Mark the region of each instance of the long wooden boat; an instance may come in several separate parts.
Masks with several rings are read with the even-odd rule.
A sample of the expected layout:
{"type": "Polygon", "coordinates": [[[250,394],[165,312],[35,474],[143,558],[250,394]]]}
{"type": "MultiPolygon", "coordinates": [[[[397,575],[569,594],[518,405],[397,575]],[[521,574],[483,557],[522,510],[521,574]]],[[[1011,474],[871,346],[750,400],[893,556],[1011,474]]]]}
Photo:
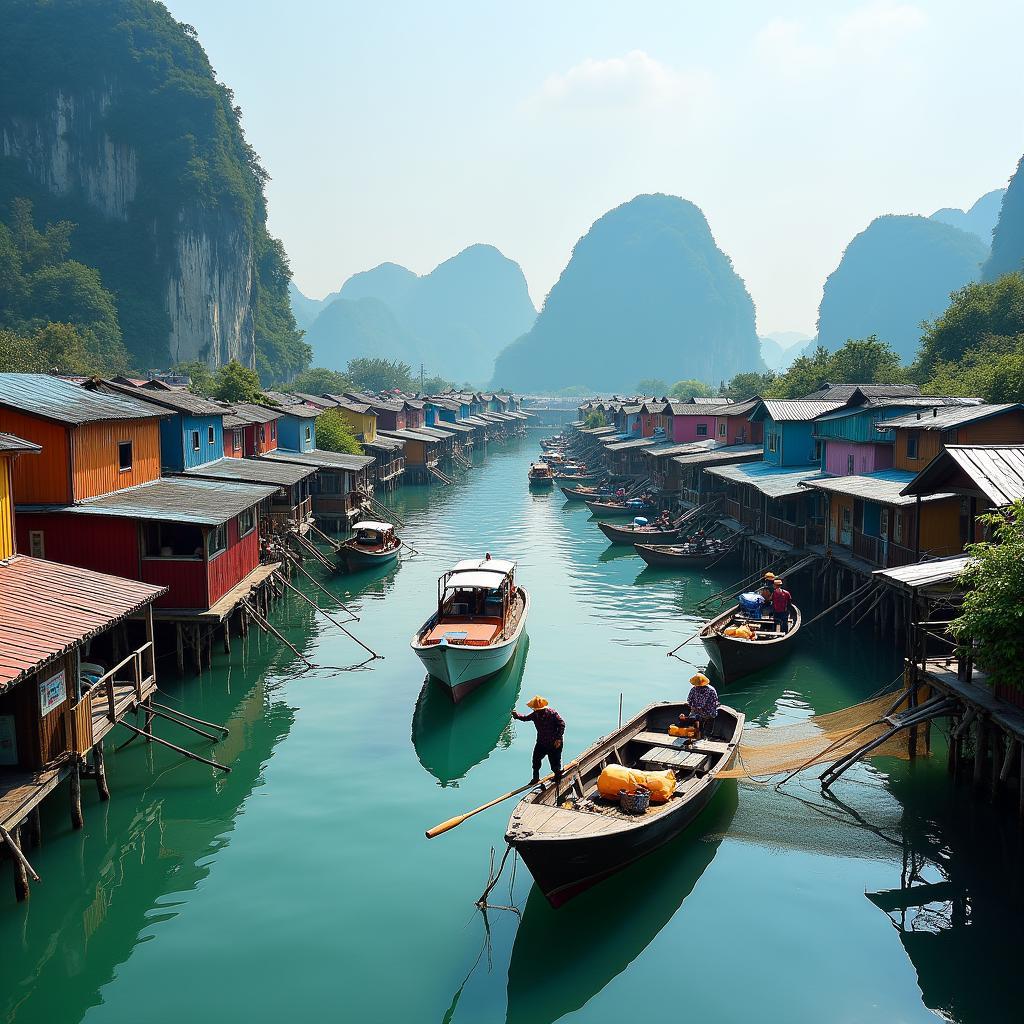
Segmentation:
{"type": "Polygon", "coordinates": [[[784,634],[777,631],[771,618],[755,619],[746,617],[737,604],[706,624],[700,634],[703,645],[722,682],[728,682],[761,669],[780,659],[790,650],[802,623],[801,612],[795,604],[791,604],[789,631],[784,634]],[[731,626],[736,626],[746,623],[755,632],[755,638],[750,640],[742,638],[725,636],[722,631],[731,626]]]}
{"type": "Polygon", "coordinates": [[[410,644],[429,674],[441,683],[453,701],[457,702],[507,665],[512,658],[523,635],[530,605],[528,592],[515,582],[515,562],[487,557],[460,561],[438,580],[437,611],[420,627],[410,644]]]}
{"type": "Polygon", "coordinates": [[[656,525],[640,526],[631,525],[624,526],[602,521],[596,524],[610,541],[617,544],[634,544],[644,541],[651,542],[676,540],[686,529],[686,527],[675,527],[661,528],[656,525]]]}
{"type": "Polygon", "coordinates": [[[589,499],[593,500],[612,496],[612,492],[609,487],[598,484],[590,485],[581,484],[577,486],[560,485],[563,494],[568,500],[581,502],[589,499]]]}
{"type": "Polygon", "coordinates": [[[695,741],[669,736],[667,729],[682,714],[682,703],[653,704],[612,734],[598,741],[567,767],[559,793],[552,781],[519,802],[511,816],[505,840],[518,851],[541,891],[555,908],[664,844],[685,829],[709,803],[720,782],[718,775],[733,762],[744,724],[744,714],[722,705],[709,737],[695,741]],[[672,769],[677,779],[674,795],[665,804],[651,805],[643,815],[631,816],[620,810],[618,803],[602,799],[596,788],[601,770],[610,763],[648,770],[672,769]],[[574,805],[572,809],[564,807],[567,796],[574,805]]]}
{"type": "Polygon", "coordinates": [[[337,554],[339,562],[351,572],[386,565],[398,559],[402,543],[395,533],[393,524],[368,520],[356,523],[352,528],[356,535],[342,544],[337,554]]]}
{"type": "Polygon", "coordinates": [[[585,498],[584,501],[593,514],[606,517],[631,517],[649,514],[655,510],[653,505],[643,503],[632,505],[628,505],[620,499],[585,498]]]}
{"type": "Polygon", "coordinates": [[[528,473],[529,486],[532,488],[549,488],[553,486],[554,482],[554,475],[549,465],[545,462],[535,462],[530,465],[528,473]]]}
{"type": "Polygon", "coordinates": [[[727,560],[739,551],[736,541],[717,544],[710,542],[708,548],[700,548],[690,543],[662,544],[635,543],[636,552],[652,567],[680,568],[703,568],[713,563],[727,560]]]}

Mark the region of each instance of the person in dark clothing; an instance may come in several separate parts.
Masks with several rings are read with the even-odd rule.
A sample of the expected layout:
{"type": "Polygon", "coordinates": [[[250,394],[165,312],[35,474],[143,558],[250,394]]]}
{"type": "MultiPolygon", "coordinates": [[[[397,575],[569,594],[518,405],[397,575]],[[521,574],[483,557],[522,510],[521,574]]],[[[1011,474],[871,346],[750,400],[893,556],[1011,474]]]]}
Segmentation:
{"type": "Polygon", "coordinates": [[[774,625],[782,634],[788,633],[792,595],[783,586],[783,582],[779,577],[773,581],[774,587],[772,597],[772,606],[774,625]]]}
{"type": "Polygon", "coordinates": [[[558,712],[548,706],[548,700],[539,696],[535,696],[526,704],[532,711],[527,715],[521,715],[513,710],[513,717],[520,721],[532,721],[537,731],[537,738],[533,753],[532,767],[533,771],[532,784],[538,783],[542,759],[546,757],[555,776],[556,786],[560,785],[562,775],[561,756],[565,724],[558,712]]]}

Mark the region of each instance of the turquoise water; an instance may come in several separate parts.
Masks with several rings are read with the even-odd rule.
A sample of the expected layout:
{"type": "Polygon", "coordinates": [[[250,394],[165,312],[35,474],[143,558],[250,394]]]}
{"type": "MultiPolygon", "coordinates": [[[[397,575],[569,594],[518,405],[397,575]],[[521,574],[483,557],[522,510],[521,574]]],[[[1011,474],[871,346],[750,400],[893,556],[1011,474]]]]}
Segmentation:
{"type": "MultiPolygon", "coordinates": [[[[381,576],[324,578],[362,617],[349,628],[386,658],[356,672],[336,670],[362,660],[358,647],[295,598],[279,604],[274,620],[312,662],[338,668],[301,673],[292,653],[256,632],[200,678],[178,681],[165,658],[162,688],[187,711],[232,726],[216,756],[234,767],[229,776],[136,742],[108,759],[112,800],[103,805],[85,784],[85,830],[72,834],[60,794],[44,808],[44,846],[31,858],[45,880],[25,906],[15,906],[5,866],[0,897],[0,1006],[6,1019],[21,1022],[339,1021],[598,1022],[655,1014],[721,1021],[996,1021],[1021,1019],[1008,956],[1021,947],[1020,836],[967,791],[947,785],[942,738],[936,734],[934,759],[860,766],[835,788],[840,802],[823,801],[812,779],[771,787],[725,782],[705,815],[680,839],[555,913],[533,890],[525,868],[508,866],[490,901],[517,907],[481,915],[473,905],[486,883],[490,847],[500,853],[510,802],[429,843],[422,831],[527,779],[533,727],[510,722],[511,708],[542,692],[566,717],[569,754],[616,726],[620,692],[625,714],[685,692],[690,669],[664,653],[696,628],[694,601],[729,584],[736,570],[679,576],[648,569],[631,552],[609,547],[584,508],[526,489],[526,471],[537,436],[490,452],[452,489],[405,488],[392,503],[409,522],[403,534],[422,553],[381,576]],[[424,679],[407,640],[434,606],[436,577],[456,559],[486,551],[515,558],[533,599],[528,638],[513,665],[456,709],[424,679]],[[913,874],[926,889],[902,894],[900,878],[913,874]]],[[[817,627],[787,661],[722,693],[757,725],[781,723],[851,705],[892,683],[900,672],[899,653],[866,633],[817,627]]],[[[202,753],[210,746],[164,723],[157,731],[202,753]]],[[[680,653],[702,664],[699,643],[680,653]]]]}

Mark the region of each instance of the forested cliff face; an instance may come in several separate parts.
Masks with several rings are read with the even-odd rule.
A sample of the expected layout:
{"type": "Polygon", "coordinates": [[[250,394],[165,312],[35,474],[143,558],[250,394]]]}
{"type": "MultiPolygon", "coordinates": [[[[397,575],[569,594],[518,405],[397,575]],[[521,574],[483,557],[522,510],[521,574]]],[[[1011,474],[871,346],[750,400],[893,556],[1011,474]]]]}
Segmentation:
{"type": "Polygon", "coordinates": [[[999,217],[992,235],[991,252],[984,268],[983,277],[985,281],[993,281],[1006,273],[1024,271],[1024,157],[1022,157],[1003,196],[999,217]]]}
{"type": "Polygon", "coordinates": [[[115,294],[125,346],[139,369],[199,358],[215,367],[232,358],[260,369],[269,380],[279,380],[302,368],[309,359],[288,303],[289,268],[282,247],[266,231],[265,173],[244,137],[230,90],[218,83],[193,29],[174,20],[164,6],[151,0],[0,0],[0,219],[16,197],[32,199],[39,221],[73,221],[72,258],[99,270],[105,286],[115,294]]]}
{"type": "Polygon", "coordinates": [[[753,302],[727,255],[718,248],[702,211],[689,201],[667,195],[641,195],[602,216],[575,246],[570,261],[547,298],[533,328],[499,354],[495,370],[494,385],[516,390],[559,389],[576,385],[610,391],[646,377],[673,380],[695,378],[713,385],[742,371],[762,369],[753,302]]]}

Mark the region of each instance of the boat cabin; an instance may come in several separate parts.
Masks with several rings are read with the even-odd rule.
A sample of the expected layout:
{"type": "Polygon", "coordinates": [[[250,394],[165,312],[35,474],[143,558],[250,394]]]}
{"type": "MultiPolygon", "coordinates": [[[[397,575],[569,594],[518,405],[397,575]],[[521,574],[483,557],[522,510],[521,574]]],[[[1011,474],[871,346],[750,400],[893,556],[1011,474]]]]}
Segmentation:
{"type": "Polygon", "coordinates": [[[353,524],[352,529],[355,535],[351,541],[360,548],[371,551],[386,551],[398,547],[401,543],[395,534],[393,524],[380,521],[364,520],[353,524]]]}
{"type": "Polygon", "coordinates": [[[464,560],[440,577],[438,584],[438,608],[435,622],[422,638],[422,643],[428,645],[451,641],[470,646],[491,644],[509,625],[517,607],[517,590],[515,582],[515,562],[505,560],[488,558],[481,560],[464,560]]]}

